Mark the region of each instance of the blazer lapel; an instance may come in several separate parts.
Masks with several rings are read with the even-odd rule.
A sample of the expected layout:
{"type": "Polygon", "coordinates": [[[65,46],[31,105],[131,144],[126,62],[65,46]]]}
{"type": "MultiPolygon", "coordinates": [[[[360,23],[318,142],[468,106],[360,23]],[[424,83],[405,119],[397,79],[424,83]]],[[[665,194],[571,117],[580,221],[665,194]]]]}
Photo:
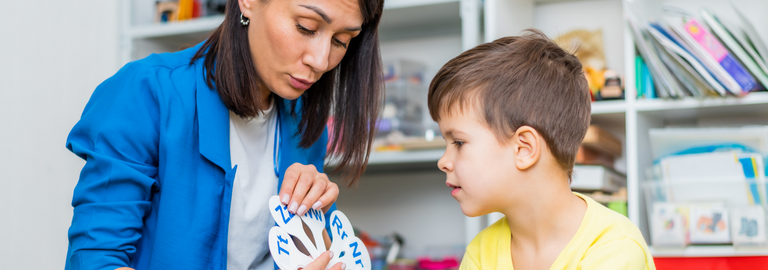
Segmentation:
{"type": "Polygon", "coordinates": [[[206,83],[203,62],[204,58],[199,58],[195,63],[195,71],[197,75],[196,89],[197,115],[199,127],[199,145],[200,153],[206,158],[223,169],[226,173],[231,170],[231,161],[229,141],[229,111],[215,90],[210,88],[206,83]]]}

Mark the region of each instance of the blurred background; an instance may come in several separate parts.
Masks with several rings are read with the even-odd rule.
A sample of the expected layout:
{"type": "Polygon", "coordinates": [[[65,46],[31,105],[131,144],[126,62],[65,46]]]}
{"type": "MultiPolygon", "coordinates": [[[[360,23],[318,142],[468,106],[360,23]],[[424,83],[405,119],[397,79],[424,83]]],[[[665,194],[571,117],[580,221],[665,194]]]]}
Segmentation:
{"type": "MultiPolygon", "coordinates": [[[[426,88],[440,66],[466,49],[535,26],[568,50],[578,49],[592,93],[592,124],[579,152],[572,187],[627,216],[642,230],[660,269],[674,269],[679,263],[709,265],[717,260],[768,263],[765,211],[765,158],[768,151],[768,67],[768,15],[768,2],[760,0],[708,1],[657,0],[386,0],[380,31],[387,95],[369,168],[356,189],[342,189],[337,203],[364,237],[378,269],[455,269],[467,243],[484,227],[502,217],[498,213],[476,218],[465,217],[445,186],[445,175],[436,168],[446,144],[426,108],[426,88]],[[712,55],[687,30],[694,22],[719,43],[724,54],[712,55]],[[730,56],[747,76],[741,79],[720,63],[730,56]],[[717,229],[699,233],[692,224],[704,220],[717,229]],[[723,161],[723,153],[735,155],[737,163],[723,161]]],[[[10,1],[0,2],[0,218],[0,269],[62,269],[67,249],[67,230],[72,218],[71,196],[84,162],[67,150],[64,144],[69,131],[77,121],[93,90],[123,65],[151,54],[180,50],[203,41],[223,20],[222,0],[156,1],[152,0],[10,1]]]]}

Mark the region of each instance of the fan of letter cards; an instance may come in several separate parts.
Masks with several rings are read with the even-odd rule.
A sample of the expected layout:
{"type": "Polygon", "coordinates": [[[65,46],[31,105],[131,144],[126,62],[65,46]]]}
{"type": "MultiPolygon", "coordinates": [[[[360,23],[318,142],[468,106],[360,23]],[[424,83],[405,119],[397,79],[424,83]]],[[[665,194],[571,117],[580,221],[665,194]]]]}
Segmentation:
{"type": "Polygon", "coordinates": [[[277,225],[269,231],[269,246],[272,257],[281,270],[294,270],[305,267],[312,262],[325,251],[332,250],[334,257],[326,267],[327,269],[340,262],[346,263],[346,270],[371,270],[369,253],[361,240],[354,235],[353,227],[346,216],[340,211],[334,211],[330,217],[332,241],[331,248],[327,248],[323,239],[323,233],[326,223],[324,213],[320,210],[309,209],[302,217],[289,213],[286,206],[281,203],[278,196],[272,196],[269,201],[270,212],[277,225]],[[309,256],[301,252],[300,246],[304,247],[309,256]],[[308,227],[311,234],[305,233],[304,224],[308,227]]]}

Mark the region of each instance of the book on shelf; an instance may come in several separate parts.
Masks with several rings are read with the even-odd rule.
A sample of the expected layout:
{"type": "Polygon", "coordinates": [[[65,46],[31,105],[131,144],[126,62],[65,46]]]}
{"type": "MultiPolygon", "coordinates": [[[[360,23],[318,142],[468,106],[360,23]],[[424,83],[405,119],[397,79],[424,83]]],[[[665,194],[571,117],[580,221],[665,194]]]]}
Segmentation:
{"type": "Polygon", "coordinates": [[[610,133],[596,125],[590,125],[581,144],[581,145],[585,147],[608,155],[613,158],[620,157],[622,152],[622,144],[620,140],[610,133]]]}
{"type": "Polygon", "coordinates": [[[626,176],[612,169],[598,165],[577,165],[574,166],[571,184],[571,188],[574,190],[587,191],[602,191],[612,193],[618,192],[621,188],[626,187],[626,176]]]}
{"type": "Polygon", "coordinates": [[[723,20],[713,12],[705,8],[700,10],[700,18],[674,8],[666,9],[670,14],[663,20],[644,21],[638,19],[628,8],[626,19],[630,27],[641,62],[636,59],[636,85],[639,98],[655,98],[649,93],[648,80],[644,78],[643,64],[645,65],[655,87],[655,95],[661,98],[671,98],[719,96],[742,96],[754,91],[765,90],[768,85],[768,51],[764,42],[749,21],[734,7],[741,16],[741,25],[723,20]]]}
{"type": "Polygon", "coordinates": [[[756,62],[752,54],[749,54],[733,36],[731,33],[715,15],[706,9],[701,9],[701,16],[705,22],[713,32],[727,47],[736,57],[760,83],[764,86],[768,85],[768,77],[766,74],[765,64],[761,61],[756,62]],[[762,64],[758,66],[758,62],[762,64]]]}
{"type": "Polygon", "coordinates": [[[654,83],[651,75],[646,64],[639,55],[635,57],[636,69],[636,86],[638,98],[642,98],[651,99],[656,98],[654,83]]]}

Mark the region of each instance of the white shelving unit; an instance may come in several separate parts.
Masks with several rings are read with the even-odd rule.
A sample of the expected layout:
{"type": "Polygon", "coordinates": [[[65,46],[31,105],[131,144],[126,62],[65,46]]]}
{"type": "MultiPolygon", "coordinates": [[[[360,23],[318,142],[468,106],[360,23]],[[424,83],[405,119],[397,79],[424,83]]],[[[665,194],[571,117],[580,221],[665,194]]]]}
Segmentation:
{"type": "MultiPolygon", "coordinates": [[[[425,77],[430,78],[446,61],[483,40],[490,41],[503,36],[516,35],[526,28],[539,28],[551,37],[579,28],[591,30],[602,29],[606,59],[609,67],[625,75],[626,100],[597,102],[592,105],[592,121],[616,135],[624,142],[623,157],[617,161],[616,169],[628,175],[628,216],[640,228],[647,240],[649,235],[644,201],[639,183],[646,178],[644,171],[652,164],[648,130],[669,125],[711,123],[713,119],[731,119],[740,123],[768,124],[768,93],[754,93],[742,98],[663,100],[636,100],[635,95],[634,62],[635,52],[634,41],[623,19],[623,8],[629,4],[634,11],[649,13],[659,10],[662,3],[672,2],[691,7],[694,13],[700,6],[712,5],[719,7],[724,4],[717,1],[667,0],[387,0],[380,28],[382,55],[385,59],[407,58],[425,62],[429,68],[425,77]]],[[[440,150],[376,153],[371,154],[369,166],[371,172],[364,176],[357,191],[342,191],[338,201],[345,213],[373,234],[386,234],[397,231],[406,237],[409,244],[420,248],[465,244],[489,222],[497,219],[497,214],[484,218],[465,218],[447,189],[443,190],[444,174],[437,169],[436,162],[444,152],[440,150]],[[443,221],[419,220],[427,212],[443,216],[443,221]],[[420,222],[409,223],[403,219],[420,222]]],[[[152,25],[146,14],[149,0],[122,1],[125,13],[122,53],[124,63],[153,53],[178,50],[181,46],[201,42],[224,18],[220,16],[164,25],[152,25]]],[[[733,256],[768,256],[768,249],[736,249],[730,246],[693,246],[680,250],[650,249],[656,257],[733,256]]],[[[747,15],[764,25],[768,25],[768,18],[759,15],[768,13],[768,2],[757,0],[734,0],[735,4],[752,8],[747,15]]]]}

